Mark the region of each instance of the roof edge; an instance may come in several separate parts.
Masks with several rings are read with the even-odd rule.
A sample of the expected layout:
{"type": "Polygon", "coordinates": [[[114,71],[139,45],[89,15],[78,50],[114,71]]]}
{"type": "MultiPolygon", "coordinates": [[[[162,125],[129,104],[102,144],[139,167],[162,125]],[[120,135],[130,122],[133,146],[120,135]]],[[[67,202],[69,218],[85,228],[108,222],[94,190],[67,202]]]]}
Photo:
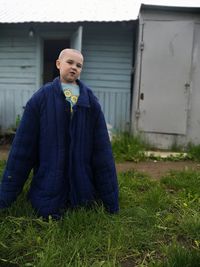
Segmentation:
{"type": "Polygon", "coordinates": [[[200,13],[200,7],[197,7],[193,6],[195,7],[185,6],[173,6],[157,5],[145,4],[141,4],[140,9],[140,13],[142,9],[143,10],[153,10],[170,11],[180,11],[182,12],[189,11],[193,13],[200,13]]]}
{"type": "Polygon", "coordinates": [[[70,21],[51,21],[53,20],[45,21],[32,20],[28,21],[16,21],[12,22],[4,21],[0,21],[0,24],[35,24],[33,23],[38,24],[52,23],[59,24],[72,24],[89,23],[127,23],[136,22],[138,20],[138,16],[136,19],[120,20],[104,20],[100,21],[98,20],[94,21],[88,20],[70,21]]]}

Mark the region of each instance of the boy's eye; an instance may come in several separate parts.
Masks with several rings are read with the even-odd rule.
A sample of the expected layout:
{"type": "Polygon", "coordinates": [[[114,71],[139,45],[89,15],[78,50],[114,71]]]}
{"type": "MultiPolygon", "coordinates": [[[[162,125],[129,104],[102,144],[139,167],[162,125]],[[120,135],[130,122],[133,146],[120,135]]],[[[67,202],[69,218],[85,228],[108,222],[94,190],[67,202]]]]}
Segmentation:
{"type": "MultiPolygon", "coordinates": [[[[68,60],[65,62],[71,65],[74,64],[74,61],[68,60]]],[[[76,64],[77,68],[82,68],[82,64],[76,64]]]]}

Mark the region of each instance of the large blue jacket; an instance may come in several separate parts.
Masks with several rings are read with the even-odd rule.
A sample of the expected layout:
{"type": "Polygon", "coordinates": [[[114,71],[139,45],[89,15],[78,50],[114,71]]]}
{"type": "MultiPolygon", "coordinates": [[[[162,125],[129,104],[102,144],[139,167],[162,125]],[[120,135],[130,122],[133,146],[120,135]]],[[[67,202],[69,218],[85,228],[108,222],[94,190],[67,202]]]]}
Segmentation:
{"type": "Polygon", "coordinates": [[[33,206],[40,216],[46,217],[49,215],[56,216],[62,214],[62,210],[68,206],[73,207],[89,205],[97,200],[102,201],[105,207],[109,212],[113,213],[118,211],[118,188],[116,172],[108,134],[103,113],[97,100],[90,89],[85,86],[79,79],[77,81],[80,87],[80,95],[77,103],[73,108],[73,116],[70,112],[70,105],[66,101],[60,83],[60,79],[56,78],[53,82],[45,85],[36,92],[27,103],[21,122],[14,139],[0,187],[0,208],[8,207],[17,197],[22,190],[24,184],[32,168],[34,170],[30,190],[28,195],[33,206]]]}

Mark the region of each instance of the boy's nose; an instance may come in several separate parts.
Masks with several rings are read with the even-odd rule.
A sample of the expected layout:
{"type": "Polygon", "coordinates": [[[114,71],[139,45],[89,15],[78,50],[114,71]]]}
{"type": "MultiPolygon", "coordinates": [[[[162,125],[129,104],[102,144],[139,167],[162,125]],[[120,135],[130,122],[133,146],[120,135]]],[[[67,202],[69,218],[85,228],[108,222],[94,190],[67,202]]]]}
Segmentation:
{"type": "Polygon", "coordinates": [[[73,66],[72,64],[72,68],[75,69],[78,67],[74,64],[73,66]]]}

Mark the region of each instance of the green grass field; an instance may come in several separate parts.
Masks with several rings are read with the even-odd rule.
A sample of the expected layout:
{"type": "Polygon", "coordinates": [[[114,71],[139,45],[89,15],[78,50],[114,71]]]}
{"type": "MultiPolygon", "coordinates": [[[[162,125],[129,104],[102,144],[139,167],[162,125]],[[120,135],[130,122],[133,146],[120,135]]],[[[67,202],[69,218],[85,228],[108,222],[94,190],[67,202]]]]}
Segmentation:
{"type": "MultiPolygon", "coordinates": [[[[143,174],[133,172],[119,173],[120,199],[120,213],[116,215],[108,215],[101,206],[90,210],[82,209],[67,212],[62,220],[45,222],[41,218],[37,218],[30,205],[26,200],[25,196],[29,183],[25,185],[23,193],[13,205],[8,210],[0,212],[0,267],[16,266],[59,267],[69,266],[78,267],[111,267],[115,266],[130,267],[138,266],[193,267],[200,267],[200,172],[186,171],[182,172],[174,172],[158,181],[153,180],[143,174]]],[[[0,162],[0,175],[2,172],[5,162],[0,162]]]]}

